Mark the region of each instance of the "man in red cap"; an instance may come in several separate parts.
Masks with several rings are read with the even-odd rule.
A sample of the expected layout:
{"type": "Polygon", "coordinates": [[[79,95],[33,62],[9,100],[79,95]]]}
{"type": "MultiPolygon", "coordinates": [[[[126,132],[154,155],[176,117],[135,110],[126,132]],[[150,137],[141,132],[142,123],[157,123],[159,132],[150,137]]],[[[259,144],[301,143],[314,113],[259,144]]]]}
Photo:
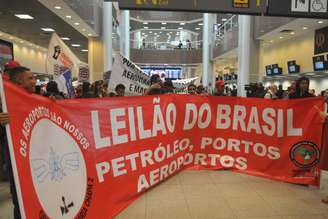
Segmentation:
{"type": "Polygon", "coordinates": [[[224,93],[224,84],[225,84],[223,80],[217,80],[215,84],[216,92],[215,91],[214,96],[226,96],[224,93]]]}
{"type": "Polygon", "coordinates": [[[17,67],[21,67],[20,63],[18,61],[12,60],[8,62],[7,62],[4,67],[5,67],[5,71],[7,69],[12,69],[17,67]]]}
{"type": "Polygon", "coordinates": [[[4,72],[3,77],[7,79],[9,79],[9,75],[11,70],[18,67],[21,67],[20,63],[14,60],[12,60],[8,62],[4,65],[4,72]]]}
{"type": "MultiPolygon", "coordinates": [[[[8,167],[11,165],[7,162],[9,162],[8,152],[6,151],[7,147],[1,147],[0,145],[0,171],[2,172],[1,175],[5,177],[3,178],[6,179],[8,178],[8,167]]],[[[20,66],[20,65],[17,61],[13,60],[7,62],[4,66],[3,78],[5,78],[9,80],[9,74],[10,70],[20,66]]],[[[8,115],[7,113],[3,113],[1,107],[1,99],[0,101],[0,125],[5,124],[7,124],[9,121],[8,115]]],[[[1,145],[5,145],[6,143],[6,134],[5,129],[4,127],[0,127],[0,143],[1,145]]]]}
{"type": "MultiPolygon", "coordinates": [[[[27,68],[20,66],[18,62],[12,61],[6,65],[5,72],[11,81],[19,86],[23,88],[30,93],[35,93],[35,84],[36,82],[32,72],[27,68]]],[[[5,132],[4,126],[9,123],[10,123],[9,118],[7,113],[0,113],[1,135],[1,147],[6,149],[6,154],[8,161],[8,165],[10,185],[10,189],[12,194],[12,198],[14,207],[14,219],[20,219],[21,217],[20,213],[19,206],[15,184],[12,169],[9,154],[7,139],[5,132]]]]}

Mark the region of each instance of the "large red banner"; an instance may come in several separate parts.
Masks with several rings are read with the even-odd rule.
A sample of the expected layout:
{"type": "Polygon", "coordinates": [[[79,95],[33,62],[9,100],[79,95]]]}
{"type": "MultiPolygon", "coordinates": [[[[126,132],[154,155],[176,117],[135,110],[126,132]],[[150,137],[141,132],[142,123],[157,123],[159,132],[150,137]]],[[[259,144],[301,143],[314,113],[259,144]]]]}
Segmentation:
{"type": "Polygon", "coordinates": [[[322,119],[319,114],[323,107],[323,98],[313,98],[288,101],[223,97],[206,97],[183,95],[171,95],[136,97],[93,99],[77,99],[54,101],[34,94],[30,94],[5,81],[5,94],[10,120],[10,127],[14,156],[16,163],[22,200],[21,207],[27,218],[109,218],[116,215],[147,190],[171,176],[186,168],[219,170],[224,169],[299,184],[318,185],[320,178],[319,162],[322,130],[322,119]]]}

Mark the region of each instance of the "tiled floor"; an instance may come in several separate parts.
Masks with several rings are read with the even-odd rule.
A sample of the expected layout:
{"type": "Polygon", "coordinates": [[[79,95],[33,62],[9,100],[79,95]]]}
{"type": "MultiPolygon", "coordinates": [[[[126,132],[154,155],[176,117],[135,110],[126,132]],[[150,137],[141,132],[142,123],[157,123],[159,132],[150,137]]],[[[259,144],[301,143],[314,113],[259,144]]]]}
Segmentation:
{"type": "MultiPolygon", "coordinates": [[[[246,175],[223,171],[184,171],[149,191],[132,204],[119,215],[115,219],[160,219],[164,218],[171,219],[208,219],[224,218],[245,219],[258,219],[262,218],[273,219],[328,219],[328,205],[321,204],[321,198],[328,194],[328,173],[323,174],[322,187],[320,190],[314,188],[289,184],[246,175]]],[[[0,219],[12,219],[11,213],[12,209],[9,191],[7,184],[0,184],[0,219]]]]}

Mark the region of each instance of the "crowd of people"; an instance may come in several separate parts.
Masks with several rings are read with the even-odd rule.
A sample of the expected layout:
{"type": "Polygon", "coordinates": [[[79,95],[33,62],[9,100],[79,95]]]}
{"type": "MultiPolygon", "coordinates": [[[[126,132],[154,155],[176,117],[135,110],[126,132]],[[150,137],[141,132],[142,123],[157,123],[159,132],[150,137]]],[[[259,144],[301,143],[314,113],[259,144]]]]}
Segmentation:
{"type": "Polygon", "coordinates": [[[316,96],[316,91],[313,89],[309,89],[310,83],[309,79],[306,77],[300,77],[298,80],[292,81],[290,86],[285,90],[284,90],[282,85],[278,85],[278,86],[274,84],[269,86],[270,87],[265,88],[262,83],[258,83],[249,85],[246,87],[247,93],[247,97],[259,98],[274,99],[291,99],[311,97],[319,96],[323,96],[327,98],[328,94],[328,89],[324,90],[322,90],[319,95],[318,93],[316,96]]]}
{"type": "MultiPolygon", "coordinates": [[[[28,68],[21,66],[18,62],[12,61],[5,66],[4,77],[8,78],[14,83],[20,86],[30,93],[35,93],[57,100],[64,99],[68,97],[63,93],[59,91],[57,83],[54,81],[50,81],[44,88],[36,85],[36,81],[34,75],[28,68]]],[[[297,81],[293,81],[291,85],[287,90],[283,90],[281,84],[280,86],[272,85],[268,88],[265,88],[262,83],[255,84],[246,87],[248,97],[274,99],[289,99],[314,97],[315,95],[313,90],[309,90],[309,79],[305,77],[301,77],[297,81]]],[[[15,219],[20,218],[18,203],[10,159],[5,129],[4,126],[10,122],[7,113],[0,113],[0,120],[1,128],[0,139],[1,171],[5,173],[1,174],[7,177],[10,181],[14,207],[14,215],[15,219]]],[[[121,97],[125,96],[125,87],[123,84],[119,84],[114,88],[115,92],[108,92],[108,84],[103,81],[97,81],[91,85],[89,82],[85,82],[74,89],[74,94],[75,98],[91,98],[116,97],[121,97]]],[[[228,88],[223,80],[219,80],[215,82],[215,92],[209,92],[201,85],[189,84],[186,89],[188,94],[192,95],[211,96],[237,96],[237,87],[228,88]]],[[[159,75],[153,75],[150,79],[150,87],[145,93],[145,95],[152,95],[171,94],[176,93],[172,81],[162,81],[159,75]]],[[[325,97],[328,103],[328,90],[321,91],[321,95],[325,97]]],[[[321,201],[328,204],[328,197],[327,197],[321,201]]]]}

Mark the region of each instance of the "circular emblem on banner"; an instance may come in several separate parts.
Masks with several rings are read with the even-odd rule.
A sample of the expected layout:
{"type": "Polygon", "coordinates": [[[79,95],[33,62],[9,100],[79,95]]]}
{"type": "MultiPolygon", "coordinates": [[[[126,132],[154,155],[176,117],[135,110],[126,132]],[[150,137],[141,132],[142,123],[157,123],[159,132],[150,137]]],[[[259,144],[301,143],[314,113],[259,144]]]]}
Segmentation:
{"type": "Polygon", "coordinates": [[[321,48],[322,49],[325,43],[325,35],[322,33],[318,33],[316,36],[315,43],[317,47],[317,48],[321,48]]]}
{"type": "Polygon", "coordinates": [[[314,166],[319,163],[320,159],[320,153],[319,149],[315,143],[307,141],[303,141],[293,145],[293,146],[290,151],[290,158],[294,164],[298,167],[303,168],[310,168],[314,166]]]}
{"type": "Polygon", "coordinates": [[[37,122],[32,131],[30,143],[29,158],[33,184],[39,201],[45,213],[51,218],[74,218],[82,207],[86,192],[87,184],[87,177],[86,164],[79,146],[77,143],[65,130],[58,126],[48,119],[42,119],[37,122]]]}

